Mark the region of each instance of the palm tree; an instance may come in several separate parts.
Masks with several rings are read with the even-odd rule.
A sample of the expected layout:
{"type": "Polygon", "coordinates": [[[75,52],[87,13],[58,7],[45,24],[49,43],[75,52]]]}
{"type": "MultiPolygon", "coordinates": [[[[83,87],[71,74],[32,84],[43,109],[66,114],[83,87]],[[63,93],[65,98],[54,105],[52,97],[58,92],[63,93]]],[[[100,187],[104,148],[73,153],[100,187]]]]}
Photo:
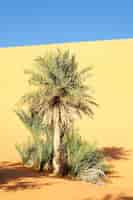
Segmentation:
{"type": "Polygon", "coordinates": [[[92,118],[94,113],[91,107],[97,105],[94,99],[90,94],[90,89],[85,82],[85,78],[89,75],[90,68],[86,68],[80,71],[78,69],[78,64],[75,59],[75,56],[70,54],[68,50],[63,52],[57,49],[57,51],[47,54],[44,56],[35,58],[34,70],[28,70],[24,71],[30,75],[29,82],[30,85],[35,86],[35,90],[29,93],[24,95],[21,99],[21,104],[28,105],[29,111],[36,113],[42,119],[42,123],[48,126],[53,127],[54,133],[54,140],[53,145],[54,149],[53,164],[55,174],[59,174],[61,166],[60,155],[60,151],[61,141],[62,135],[64,128],[70,128],[74,120],[77,116],[81,118],[83,114],[87,115],[92,118]]]}

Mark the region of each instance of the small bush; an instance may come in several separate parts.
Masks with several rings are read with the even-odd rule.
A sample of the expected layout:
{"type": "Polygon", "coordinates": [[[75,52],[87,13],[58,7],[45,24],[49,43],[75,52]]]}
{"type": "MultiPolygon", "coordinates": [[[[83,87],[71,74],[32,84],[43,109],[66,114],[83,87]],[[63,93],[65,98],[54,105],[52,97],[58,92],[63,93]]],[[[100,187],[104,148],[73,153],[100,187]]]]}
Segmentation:
{"type": "Polygon", "coordinates": [[[18,110],[20,111],[16,111],[16,113],[20,119],[28,129],[30,131],[31,137],[29,137],[26,143],[20,144],[16,144],[16,148],[19,154],[24,165],[27,165],[38,169],[41,171],[43,170],[44,166],[52,160],[53,148],[53,142],[52,131],[44,126],[42,126],[41,121],[37,116],[32,113],[31,117],[22,110],[18,110]]]}
{"type": "Polygon", "coordinates": [[[89,168],[91,169],[87,168],[89,169],[84,169],[80,170],[80,173],[78,174],[78,178],[81,180],[89,182],[96,184],[97,183],[101,183],[104,177],[105,177],[105,173],[101,170],[96,168],[89,168]]]}
{"type": "Polygon", "coordinates": [[[96,183],[100,181],[105,175],[108,169],[108,165],[106,164],[104,160],[104,156],[98,149],[96,145],[97,144],[90,144],[87,142],[83,141],[79,135],[74,133],[67,135],[65,135],[64,142],[66,146],[67,151],[68,169],[68,173],[72,176],[76,177],[81,180],[90,181],[88,182],[96,183]]]}
{"type": "MultiPolygon", "coordinates": [[[[61,159],[62,165],[61,174],[64,175],[68,174],[72,177],[76,177],[81,180],[88,181],[93,183],[97,183],[102,180],[107,172],[110,170],[110,166],[106,164],[103,152],[99,151],[96,144],[91,144],[87,142],[82,140],[81,136],[75,133],[75,130],[72,130],[68,135],[64,129],[64,131],[62,140],[61,151],[61,159]]],[[[45,127],[41,125],[41,120],[35,115],[30,115],[33,117],[29,117],[24,111],[18,111],[17,114],[21,120],[26,126],[30,131],[32,137],[27,139],[27,143],[23,144],[16,144],[16,148],[19,153],[22,160],[23,164],[36,168],[42,171],[44,167],[49,166],[52,168],[53,148],[53,137],[52,130],[45,127]],[[45,140],[40,137],[45,136],[45,140]],[[41,133],[45,133],[43,136],[41,133]]]]}
{"type": "Polygon", "coordinates": [[[34,151],[34,146],[31,141],[29,137],[28,140],[26,143],[20,144],[16,144],[16,149],[18,152],[21,158],[23,164],[26,164],[29,160],[31,156],[31,155],[34,151]]]}
{"type": "Polygon", "coordinates": [[[47,142],[43,143],[39,138],[35,137],[34,140],[36,141],[32,141],[28,140],[27,143],[23,144],[18,144],[17,143],[16,148],[19,154],[24,165],[28,165],[28,166],[36,168],[42,171],[45,165],[51,160],[53,149],[51,144],[47,142]]]}

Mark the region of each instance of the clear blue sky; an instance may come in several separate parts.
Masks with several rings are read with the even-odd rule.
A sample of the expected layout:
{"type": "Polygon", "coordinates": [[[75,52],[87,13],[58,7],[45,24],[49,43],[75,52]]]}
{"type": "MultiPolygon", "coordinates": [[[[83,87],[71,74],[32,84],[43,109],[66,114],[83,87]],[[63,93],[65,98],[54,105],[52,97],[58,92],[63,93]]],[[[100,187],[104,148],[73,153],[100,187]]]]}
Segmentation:
{"type": "Polygon", "coordinates": [[[0,0],[0,47],[9,46],[17,46],[26,45],[41,44],[56,43],[65,42],[86,41],[123,38],[133,38],[133,0],[0,0]]]}

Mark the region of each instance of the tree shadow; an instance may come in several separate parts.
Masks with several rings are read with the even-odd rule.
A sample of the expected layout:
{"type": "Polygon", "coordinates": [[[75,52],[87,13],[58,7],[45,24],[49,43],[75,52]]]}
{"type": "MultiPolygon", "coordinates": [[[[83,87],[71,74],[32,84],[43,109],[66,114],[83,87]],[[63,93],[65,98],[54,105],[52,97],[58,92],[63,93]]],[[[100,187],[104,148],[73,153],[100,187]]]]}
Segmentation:
{"type": "Polygon", "coordinates": [[[15,191],[29,189],[39,189],[43,186],[48,184],[43,184],[37,183],[30,181],[22,181],[24,182],[20,181],[17,181],[17,182],[11,185],[5,184],[7,185],[2,185],[0,188],[0,190],[3,190],[7,192],[11,191],[15,191]]]}
{"type": "Polygon", "coordinates": [[[109,147],[104,147],[101,149],[100,150],[103,154],[105,158],[109,163],[110,169],[108,173],[107,171],[107,178],[108,176],[107,182],[112,183],[112,178],[120,178],[122,177],[118,175],[120,174],[115,170],[115,166],[114,164],[116,163],[112,162],[109,161],[113,161],[124,160],[129,160],[130,154],[133,152],[130,150],[128,150],[123,147],[118,147],[113,146],[109,147]]]}
{"type": "Polygon", "coordinates": [[[103,197],[95,199],[97,198],[89,198],[91,197],[83,199],[81,200],[133,200],[133,196],[131,196],[124,194],[112,195],[114,194],[107,194],[103,197]]]}
{"type": "Polygon", "coordinates": [[[39,180],[42,178],[46,178],[44,176],[44,173],[38,173],[38,172],[28,168],[24,167],[18,163],[3,162],[1,163],[0,164],[0,190],[11,191],[21,190],[28,189],[39,189],[44,186],[47,186],[55,184],[57,182],[48,182],[50,183],[44,182],[43,183],[39,180]]]}
{"type": "Polygon", "coordinates": [[[127,160],[131,152],[130,150],[125,150],[125,148],[123,147],[117,147],[111,146],[113,147],[103,147],[101,150],[101,151],[107,159],[115,160],[119,160],[124,159],[122,160],[127,160]]]}
{"type": "Polygon", "coordinates": [[[114,197],[113,195],[109,194],[108,194],[102,199],[100,200],[133,200],[133,196],[131,196],[124,194],[120,194],[114,197]]]}

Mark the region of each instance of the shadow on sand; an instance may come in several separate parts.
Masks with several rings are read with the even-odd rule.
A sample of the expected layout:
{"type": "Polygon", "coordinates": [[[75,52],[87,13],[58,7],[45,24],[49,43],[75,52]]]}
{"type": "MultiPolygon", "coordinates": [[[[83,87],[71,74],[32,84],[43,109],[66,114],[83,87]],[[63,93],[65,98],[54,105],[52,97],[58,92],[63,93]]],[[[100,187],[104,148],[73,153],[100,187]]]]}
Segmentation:
{"type": "MultiPolygon", "coordinates": [[[[24,167],[19,163],[1,162],[0,165],[0,190],[10,191],[14,191],[28,189],[39,189],[44,186],[49,186],[57,183],[57,181],[53,181],[53,177],[52,180],[52,181],[47,182],[45,178],[46,178],[44,173],[38,173],[37,171],[24,167]],[[42,179],[43,177],[43,181],[41,181],[42,179]]],[[[130,151],[125,150],[123,147],[105,147],[100,151],[102,151],[107,159],[108,160],[118,160],[122,159],[127,160],[130,154],[130,151]]],[[[108,177],[109,177],[109,183],[111,180],[111,178],[120,178],[115,170],[113,170],[112,170],[108,177]]],[[[133,200],[133,197],[124,196],[126,197],[121,197],[114,199],[117,200],[133,200]]],[[[103,200],[113,200],[111,199],[112,197],[108,195],[107,195],[103,200]]],[[[113,169],[113,165],[112,168],[113,169]]]]}
{"type": "Polygon", "coordinates": [[[125,150],[125,148],[123,147],[117,147],[111,146],[113,147],[105,147],[101,149],[101,150],[107,159],[118,160],[127,160],[129,156],[131,151],[129,150],[125,150]]]}
{"type": "Polygon", "coordinates": [[[3,162],[1,163],[0,164],[0,190],[11,191],[21,190],[28,189],[39,189],[44,186],[47,186],[55,184],[56,182],[53,181],[48,183],[47,182],[41,183],[41,178],[45,178],[44,175],[44,174],[39,173],[31,169],[23,167],[23,166],[18,163],[15,163],[3,162]]]}
{"type": "Polygon", "coordinates": [[[109,173],[108,174],[109,179],[108,182],[110,183],[113,181],[110,179],[115,178],[120,178],[122,177],[118,175],[120,174],[115,170],[114,163],[114,161],[121,160],[123,160],[125,162],[127,160],[129,160],[130,154],[133,152],[130,150],[128,150],[123,147],[117,147],[114,146],[110,147],[103,147],[100,151],[104,154],[106,161],[107,159],[110,165],[111,169],[109,173]],[[110,164],[110,160],[111,162],[112,160],[113,162],[113,165],[112,162],[110,164]]]}
{"type": "Polygon", "coordinates": [[[91,198],[81,199],[84,200],[133,200],[133,196],[129,196],[125,194],[120,194],[116,196],[115,194],[115,196],[111,194],[108,194],[104,196],[104,197],[96,199],[91,198]]]}

